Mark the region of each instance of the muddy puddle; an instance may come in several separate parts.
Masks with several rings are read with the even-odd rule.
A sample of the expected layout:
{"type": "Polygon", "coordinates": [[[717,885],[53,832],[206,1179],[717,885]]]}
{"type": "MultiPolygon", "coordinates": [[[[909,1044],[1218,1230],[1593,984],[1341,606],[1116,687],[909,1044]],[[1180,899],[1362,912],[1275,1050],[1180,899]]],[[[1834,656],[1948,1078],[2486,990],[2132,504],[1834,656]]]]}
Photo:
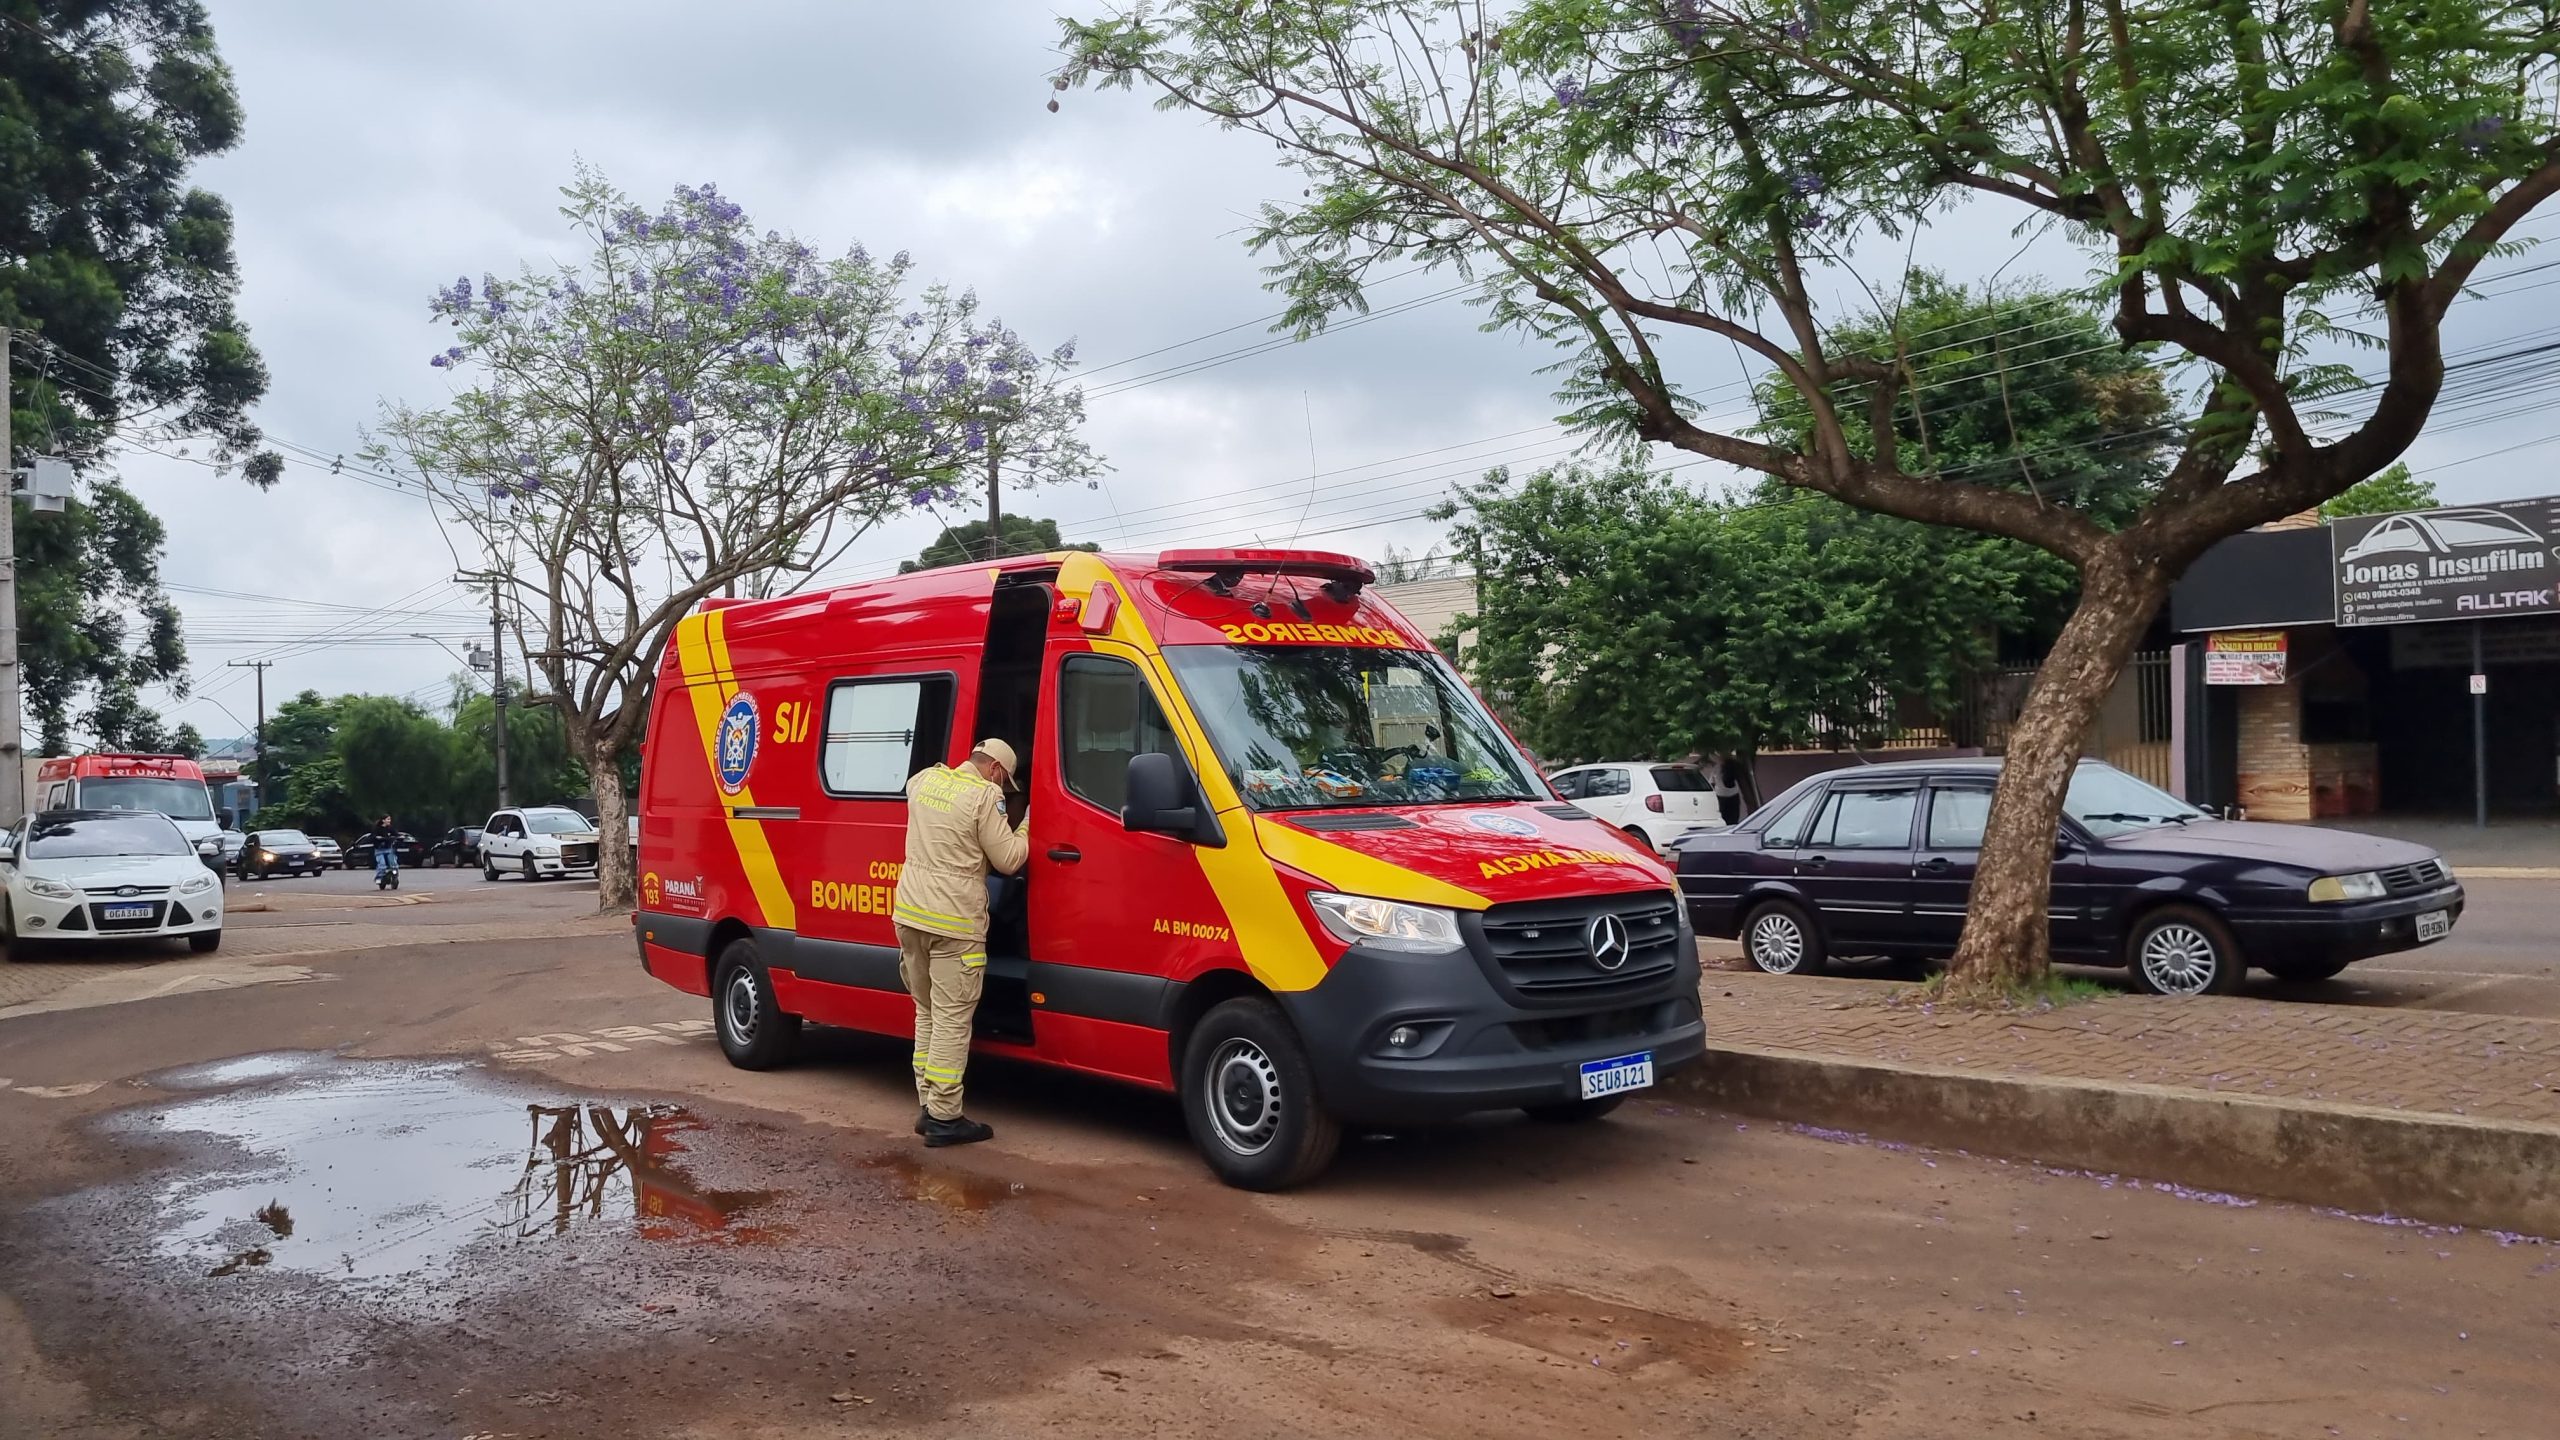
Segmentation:
{"type": "Polygon", "coordinates": [[[527,1095],[456,1063],[350,1062],[323,1056],[259,1056],[163,1076],[171,1089],[234,1087],[120,1118],[110,1130],[177,1141],[190,1153],[223,1159],[151,1180],[128,1212],[146,1223],[149,1254],[220,1277],[251,1271],[303,1274],[359,1283],[445,1278],[478,1252],[565,1246],[617,1238],[677,1242],[758,1243],[788,1234],[772,1189],[720,1187],[698,1179],[688,1157],[711,1139],[709,1125],[681,1107],[527,1095]]]}
{"type": "MultiPolygon", "coordinates": [[[[462,1062],[351,1060],[324,1054],[258,1055],[149,1077],[164,1099],[93,1122],[120,1174],[0,1217],[0,1320],[16,1308],[55,1372],[79,1381],[98,1434],[340,1440],[353,1436],[726,1434],[742,1403],[764,1418],[831,1429],[850,1416],[891,1429],[1180,1336],[1239,1339],[1235,1285],[1295,1277],[1303,1238],[1251,1221],[1246,1203],[1211,1187],[1131,1210],[1123,1175],[926,1150],[910,1135],[805,1124],[705,1100],[685,1107],[571,1089],[462,1062]]],[[[65,1433],[57,1426],[13,1431],[0,1394],[0,1436],[65,1433]]]]}

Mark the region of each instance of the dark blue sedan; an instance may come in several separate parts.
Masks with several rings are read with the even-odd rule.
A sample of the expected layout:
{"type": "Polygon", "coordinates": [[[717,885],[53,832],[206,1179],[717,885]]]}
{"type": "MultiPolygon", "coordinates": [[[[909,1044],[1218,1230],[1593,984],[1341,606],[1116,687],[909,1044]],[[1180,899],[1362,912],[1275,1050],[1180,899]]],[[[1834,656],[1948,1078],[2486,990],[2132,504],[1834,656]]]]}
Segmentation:
{"type": "MultiPolygon", "coordinates": [[[[2070,782],[2053,871],[2052,946],[2056,960],[2127,967],[2141,990],[2168,995],[2231,994],[2251,966],[2297,982],[2328,979],[2355,961],[2441,941],[2461,916],[2465,894],[2438,853],[2411,843],[2329,829],[2218,819],[2102,762],[2083,761],[2070,782]]],[[[1818,974],[1835,957],[1943,958],[1953,952],[1964,921],[1998,760],[1945,760],[1873,765],[1826,773],[1799,783],[1733,830],[1689,836],[1676,846],[1678,880],[1698,934],[1740,941],[1753,967],[1775,974],[1818,974]]]]}

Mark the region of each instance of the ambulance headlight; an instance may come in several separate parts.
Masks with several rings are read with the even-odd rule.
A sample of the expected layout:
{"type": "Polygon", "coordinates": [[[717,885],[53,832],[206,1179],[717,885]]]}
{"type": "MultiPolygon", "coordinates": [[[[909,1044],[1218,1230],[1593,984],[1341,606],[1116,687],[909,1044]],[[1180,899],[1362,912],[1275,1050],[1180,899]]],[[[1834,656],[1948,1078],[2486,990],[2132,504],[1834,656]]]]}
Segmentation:
{"type": "Polygon", "coordinates": [[[1337,939],[1378,949],[1414,953],[1447,953],[1464,948],[1454,911],[1369,897],[1315,891],[1308,899],[1321,924],[1337,939]]]}

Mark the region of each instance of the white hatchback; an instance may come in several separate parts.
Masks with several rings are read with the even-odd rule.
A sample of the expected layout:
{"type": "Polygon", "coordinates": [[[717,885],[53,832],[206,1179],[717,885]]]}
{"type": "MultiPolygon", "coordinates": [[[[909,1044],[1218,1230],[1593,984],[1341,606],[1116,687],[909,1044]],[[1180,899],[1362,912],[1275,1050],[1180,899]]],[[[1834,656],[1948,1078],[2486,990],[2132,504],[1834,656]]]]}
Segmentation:
{"type": "Polygon", "coordinates": [[[14,952],[28,942],[85,942],[184,937],[197,952],[213,952],[221,943],[223,899],[219,879],[170,817],[147,811],[73,811],[33,814],[0,835],[0,935],[14,952]]]}
{"type": "Polygon", "coordinates": [[[1598,818],[1635,836],[1641,842],[1661,852],[1682,835],[1698,830],[1724,828],[1721,810],[1710,780],[1694,767],[1656,762],[1614,762],[1569,768],[1549,777],[1558,795],[1598,818]]]}
{"type": "Polygon", "coordinates": [[[556,877],[579,871],[594,872],[598,869],[600,838],[595,821],[572,809],[561,807],[529,807],[499,811],[490,816],[482,834],[480,848],[485,879],[494,881],[509,873],[531,880],[556,877]]]}

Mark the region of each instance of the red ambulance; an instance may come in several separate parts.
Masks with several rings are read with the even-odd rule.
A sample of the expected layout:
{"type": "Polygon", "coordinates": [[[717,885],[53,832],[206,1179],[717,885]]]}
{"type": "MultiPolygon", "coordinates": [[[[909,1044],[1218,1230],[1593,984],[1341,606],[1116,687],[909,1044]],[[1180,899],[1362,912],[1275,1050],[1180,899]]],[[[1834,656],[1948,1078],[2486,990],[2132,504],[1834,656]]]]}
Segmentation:
{"type": "Polygon", "coordinates": [[[29,808],[39,810],[71,809],[148,811],[168,815],[191,843],[202,847],[209,839],[217,842],[221,829],[200,764],[181,756],[94,752],[43,759],[38,767],[29,808]]]}
{"type": "Polygon", "coordinates": [[[658,674],[641,794],[639,949],[649,973],[712,1002],[718,1037],[732,1063],[755,1070],[786,1062],[803,1020],[903,1037],[912,1033],[889,910],[903,854],[904,784],[922,767],[961,760],[980,737],[1005,739],[1022,759],[1032,857],[1020,879],[998,880],[976,1049],[1177,1093],[1200,1151],[1229,1184],[1270,1190],[1312,1178],[1330,1160],[1342,1126],[1408,1123],[1515,1106],[1545,1120],[1587,1121],[1704,1053],[1698,962],[1664,865],[1550,791],[1518,746],[1423,635],[1371,590],[1372,571],[1351,557],[1289,549],[1027,556],[765,601],[712,600],[680,623],[658,674]]]}

